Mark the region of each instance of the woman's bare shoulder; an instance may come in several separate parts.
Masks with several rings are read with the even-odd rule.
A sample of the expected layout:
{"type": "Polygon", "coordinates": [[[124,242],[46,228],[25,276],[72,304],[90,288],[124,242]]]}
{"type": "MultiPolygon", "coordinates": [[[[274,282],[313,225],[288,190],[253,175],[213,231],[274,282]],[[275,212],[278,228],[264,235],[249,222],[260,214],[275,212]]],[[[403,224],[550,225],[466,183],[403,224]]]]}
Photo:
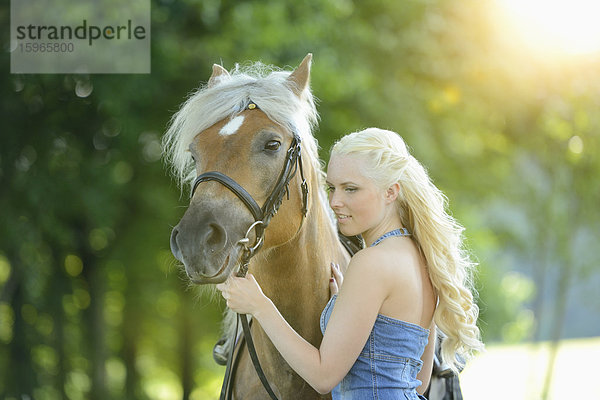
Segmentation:
{"type": "Polygon", "coordinates": [[[367,264],[375,268],[379,267],[386,268],[400,264],[414,264],[418,265],[419,261],[419,253],[414,244],[410,241],[399,240],[393,242],[383,243],[377,246],[365,248],[358,252],[352,257],[351,262],[358,264],[367,264]]]}
{"type": "Polygon", "coordinates": [[[352,288],[361,292],[365,290],[376,290],[380,291],[384,288],[385,276],[385,269],[380,266],[385,257],[378,251],[374,248],[365,248],[356,253],[351,259],[344,276],[344,283],[342,287],[348,289],[352,288]]]}
{"type": "Polygon", "coordinates": [[[407,279],[412,275],[412,271],[417,269],[419,262],[418,256],[415,252],[410,243],[395,243],[395,245],[391,245],[371,247],[363,249],[355,254],[352,258],[348,267],[348,272],[363,277],[367,276],[371,278],[375,277],[387,281],[391,280],[395,281],[407,279]]]}

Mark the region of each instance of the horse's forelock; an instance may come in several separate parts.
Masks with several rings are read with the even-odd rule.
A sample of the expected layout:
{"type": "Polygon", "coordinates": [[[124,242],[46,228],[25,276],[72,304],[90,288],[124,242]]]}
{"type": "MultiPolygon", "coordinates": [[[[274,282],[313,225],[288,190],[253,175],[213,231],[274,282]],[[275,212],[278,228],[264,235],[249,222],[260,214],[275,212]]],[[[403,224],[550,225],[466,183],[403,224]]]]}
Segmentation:
{"type": "Polygon", "coordinates": [[[302,94],[301,99],[290,90],[289,71],[281,71],[274,67],[259,63],[248,65],[237,65],[229,75],[221,78],[213,87],[202,86],[192,93],[173,117],[163,140],[166,161],[170,164],[173,173],[182,187],[194,177],[193,163],[187,147],[196,135],[223,119],[234,116],[243,110],[250,100],[254,101],[269,118],[291,130],[295,130],[300,136],[306,154],[315,170],[322,171],[318,159],[318,144],[311,132],[319,120],[312,94],[308,88],[302,94]]]}

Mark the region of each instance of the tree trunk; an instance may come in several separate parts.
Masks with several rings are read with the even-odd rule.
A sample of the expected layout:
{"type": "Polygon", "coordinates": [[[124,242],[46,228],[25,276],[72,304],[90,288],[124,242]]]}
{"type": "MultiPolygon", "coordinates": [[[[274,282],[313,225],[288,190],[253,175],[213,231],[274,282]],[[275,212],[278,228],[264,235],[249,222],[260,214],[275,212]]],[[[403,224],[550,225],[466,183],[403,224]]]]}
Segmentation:
{"type": "Polygon", "coordinates": [[[90,304],[85,313],[85,322],[87,334],[89,341],[85,343],[90,360],[91,368],[90,374],[91,382],[91,390],[88,397],[92,400],[104,400],[107,398],[105,365],[106,359],[105,326],[103,313],[104,291],[104,287],[103,276],[96,262],[97,258],[87,251],[82,252],[83,270],[83,274],[89,287],[90,304]]]}
{"type": "Polygon", "coordinates": [[[65,392],[66,376],[66,367],[65,334],[64,330],[65,320],[65,314],[62,302],[63,296],[67,291],[68,283],[68,279],[63,272],[61,268],[62,264],[60,259],[54,250],[54,258],[56,265],[55,272],[52,277],[50,287],[52,292],[49,297],[49,304],[54,320],[54,325],[53,346],[57,353],[57,358],[58,362],[55,381],[55,385],[61,399],[66,400],[67,396],[65,392]]]}
{"type": "Polygon", "coordinates": [[[16,274],[10,304],[14,314],[13,335],[10,343],[9,354],[10,366],[7,371],[6,390],[6,397],[14,397],[19,399],[28,397],[33,398],[33,390],[37,385],[37,375],[32,362],[31,355],[31,343],[27,326],[22,316],[21,312],[22,308],[26,301],[22,283],[18,271],[22,271],[23,265],[18,263],[16,258],[12,258],[10,261],[13,268],[12,273],[16,274]]]}
{"type": "MultiPolygon", "coordinates": [[[[143,399],[142,391],[140,387],[140,378],[137,370],[136,363],[138,352],[137,342],[140,334],[140,322],[138,312],[137,314],[135,304],[136,300],[135,296],[139,292],[133,283],[127,289],[125,293],[125,304],[123,312],[123,324],[122,328],[123,340],[123,344],[121,352],[121,356],[124,362],[126,370],[125,391],[125,399],[143,399]]],[[[134,282],[136,281],[128,276],[127,282],[134,282]]]]}
{"type": "MultiPolygon", "coordinates": [[[[557,259],[563,265],[559,265],[559,275],[557,284],[554,319],[551,332],[551,343],[549,360],[545,379],[542,390],[542,400],[547,400],[549,395],[554,371],[554,367],[566,315],[569,290],[573,279],[576,257],[573,256],[572,243],[571,239],[575,236],[575,229],[570,229],[566,228],[561,230],[561,234],[557,239],[555,254],[557,259]]],[[[557,222],[565,226],[578,226],[580,211],[577,203],[577,199],[572,199],[569,203],[570,207],[566,208],[561,216],[563,220],[557,222]]],[[[568,193],[569,187],[562,188],[561,192],[568,193]]]]}
{"type": "Polygon", "coordinates": [[[573,269],[571,257],[570,256],[562,269],[561,267],[561,273],[559,278],[555,306],[554,320],[552,328],[551,338],[550,353],[545,379],[542,392],[542,400],[547,400],[551,386],[553,376],[555,361],[562,335],[562,330],[566,313],[566,309],[568,298],[568,294],[572,278],[573,269]]]}
{"type": "Polygon", "coordinates": [[[180,318],[180,349],[181,371],[181,381],[183,392],[182,400],[189,400],[193,387],[193,359],[192,355],[193,343],[193,332],[192,317],[193,313],[190,306],[190,302],[188,297],[183,292],[181,295],[181,310],[179,320],[180,318]]]}

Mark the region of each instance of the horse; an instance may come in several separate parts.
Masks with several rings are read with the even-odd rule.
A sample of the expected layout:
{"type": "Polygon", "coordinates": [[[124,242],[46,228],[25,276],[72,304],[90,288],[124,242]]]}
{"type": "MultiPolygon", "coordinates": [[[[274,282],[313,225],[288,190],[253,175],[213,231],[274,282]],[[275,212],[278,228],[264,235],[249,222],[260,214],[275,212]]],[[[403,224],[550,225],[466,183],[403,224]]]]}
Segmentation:
{"type": "MultiPolygon", "coordinates": [[[[201,286],[223,282],[238,267],[245,251],[252,250],[247,267],[287,321],[299,334],[317,348],[323,337],[319,327],[319,316],[330,297],[329,282],[331,261],[346,266],[350,258],[340,240],[327,203],[322,168],[318,155],[318,145],[313,133],[318,117],[309,82],[312,55],[308,54],[294,71],[280,70],[258,63],[245,67],[236,67],[231,73],[215,63],[209,82],[190,96],[172,118],[163,142],[168,161],[182,186],[194,181],[189,206],[171,234],[171,248],[174,255],[181,263],[190,281],[201,286]],[[269,204],[265,221],[256,222],[257,204],[269,204]],[[298,165],[289,167],[289,155],[293,148],[298,150],[298,165]],[[281,192],[270,204],[273,192],[278,186],[281,192]],[[278,178],[288,168],[287,183],[278,178]]],[[[292,370],[273,345],[257,321],[252,323],[250,331],[268,382],[278,399],[329,399],[330,395],[320,395],[292,370]]],[[[263,399],[268,396],[251,362],[248,352],[239,351],[237,370],[232,378],[232,399],[263,399]]],[[[236,329],[230,324],[225,329],[231,331],[236,329]]]]}

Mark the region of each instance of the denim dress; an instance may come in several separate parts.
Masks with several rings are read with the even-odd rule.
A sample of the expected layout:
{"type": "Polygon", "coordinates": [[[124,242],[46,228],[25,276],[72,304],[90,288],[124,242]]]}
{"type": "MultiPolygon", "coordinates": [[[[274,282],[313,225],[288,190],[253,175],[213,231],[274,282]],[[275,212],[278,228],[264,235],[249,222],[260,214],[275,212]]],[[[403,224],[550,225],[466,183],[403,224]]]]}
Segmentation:
{"type": "MultiPolygon", "coordinates": [[[[338,385],[332,391],[332,400],[364,400],[368,399],[395,400],[417,400],[425,398],[417,394],[416,388],[422,384],[416,377],[422,366],[421,356],[428,341],[429,331],[417,325],[379,314],[367,341],[358,358],[348,373],[338,385]]],[[[338,295],[334,295],[323,310],[320,320],[320,327],[323,335],[338,295]]]]}

